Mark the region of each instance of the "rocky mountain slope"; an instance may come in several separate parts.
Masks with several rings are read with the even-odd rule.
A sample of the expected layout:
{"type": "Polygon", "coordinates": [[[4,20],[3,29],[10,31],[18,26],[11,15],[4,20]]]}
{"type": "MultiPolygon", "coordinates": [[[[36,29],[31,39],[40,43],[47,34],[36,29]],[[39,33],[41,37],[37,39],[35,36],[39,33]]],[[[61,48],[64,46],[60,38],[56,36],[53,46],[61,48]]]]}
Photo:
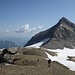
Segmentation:
{"type": "Polygon", "coordinates": [[[50,38],[50,40],[49,40],[43,44],[42,43],[41,47],[53,49],[59,49],[57,48],[62,49],[65,47],[68,48],[74,48],[75,46],[75,24],[71,22],[67,19],[64,17],[62,17],[57,24],[50,28],[45,31],[39,33],[34,36],[29,40],[25,46],[29,46],[30,45],[35,44],[47,38],[50,38]]]}

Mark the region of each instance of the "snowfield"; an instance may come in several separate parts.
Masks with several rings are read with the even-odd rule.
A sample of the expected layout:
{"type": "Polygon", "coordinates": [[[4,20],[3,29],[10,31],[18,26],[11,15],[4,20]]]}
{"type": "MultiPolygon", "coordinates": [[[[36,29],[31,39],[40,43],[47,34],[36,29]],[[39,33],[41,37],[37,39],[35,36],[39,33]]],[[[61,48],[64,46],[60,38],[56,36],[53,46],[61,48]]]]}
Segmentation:
{"type": "Polygon", "coordinates": [[[38,43],[28,46],[25,47],[29,47],[38,48],[41,48],[39,47],[51,39],[49,38],[47,38],[38,43]]]}
{"type": "Polygon", "coordinates": [[[63,48],[65,49],[60,50],[62,49],[53,50],[49,49],[46,50],[50,51],[58,53],[57,54],[57,56],[52,56],[46,52],[45,52],[47,55],[49,60],[50,58],[52,61],[56,61],[60,63],[61,64],[62,64],[70,69],[70,70],[75,71],[75,62],[67,60],[68,58],[68,56],[75,57],[75,49],[63,48]]]}
{"type": "Polygon", "coordinates": [[[3,49],[5,48],[1,49],[0,50],[1,51],[5,50],[3,49]]]}

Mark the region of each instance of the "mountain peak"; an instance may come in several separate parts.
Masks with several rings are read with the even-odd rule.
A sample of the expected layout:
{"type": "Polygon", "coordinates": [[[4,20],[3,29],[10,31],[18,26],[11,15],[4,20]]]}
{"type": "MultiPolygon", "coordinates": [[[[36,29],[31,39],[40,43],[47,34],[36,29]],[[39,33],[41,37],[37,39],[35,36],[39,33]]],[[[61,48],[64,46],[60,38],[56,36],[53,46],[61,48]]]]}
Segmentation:
{"type": "Polygon", "coordinates": [[[62,17],[57,24],[57,25],[61,25],[65,26],[66,25],[72,28],[75,28],[75,24],[67,19],[68,18],[62,17]]]}
{"type": "Polygon", "coordinates": [[[67,18],[63,17],[58,21],[61,22],[70,22],[67,18]]]}
{"type": "Polygon", "coordinates": [[[64,47],[71,48],[75,47],[75,24],[68,20],[67,18],[63,17],[62,17],[57,24],[47,30],[44,31],[37,34],[30,39],[25,46],[33,45],[34,44],[38,43],[43,40],[49,38],[51,39],[49,40],[45,43],[42,45],[41,46],[41,47],[53,49],[63,49],[64,47]]]}
{"type": "Polygon", "coordinates": [[[67,18],[66,17],[62,17],[61,20],[66,20],[67,18]]]}

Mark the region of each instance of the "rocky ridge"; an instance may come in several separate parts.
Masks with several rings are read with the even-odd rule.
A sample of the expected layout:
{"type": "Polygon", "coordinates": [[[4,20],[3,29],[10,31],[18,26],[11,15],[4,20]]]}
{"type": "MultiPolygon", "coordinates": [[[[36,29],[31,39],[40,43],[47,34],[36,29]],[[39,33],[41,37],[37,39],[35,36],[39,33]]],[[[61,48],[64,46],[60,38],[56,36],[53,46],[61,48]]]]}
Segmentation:
{"type": "Polygon", "coordinates": [[[29,40],[25,46],[27,46],[38,43],[39,42],[44,39],[49,38],[50,38],[50,40],[46,42],[46,43],[41,46],[42,47],[52,49],[63,49],[64,47],[69,48],[74,48],[75,46],[75,24],[68,20],[67,18],[63,17],[62,17],[57,24],[50,28],[45,31],[39,33],[34,36],[29,40]]]}

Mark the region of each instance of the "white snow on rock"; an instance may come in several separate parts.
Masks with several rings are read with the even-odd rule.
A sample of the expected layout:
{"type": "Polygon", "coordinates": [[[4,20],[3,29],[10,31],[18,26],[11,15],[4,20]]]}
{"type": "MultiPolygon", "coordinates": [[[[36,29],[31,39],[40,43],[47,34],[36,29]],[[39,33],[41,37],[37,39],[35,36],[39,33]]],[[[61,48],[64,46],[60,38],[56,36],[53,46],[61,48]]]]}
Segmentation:
{"type": "Polygon", "coordinates": [[[28,46],[26,46],[27,48],[30,47],[37,48],[41,48],[39,47],[51,39],[49,38],[47,38],[43,40],[42,41],[32,45],[28,46]]]}
{"type": "Polygon", "coordinates": [[[3,49],[5,48],[1,49],[0,50],[1,51],[5,50],[3,49]]]}
{"type": "Polygon", "coordinates": [[[60,26],[63,26],[61,23],[60,26]]]}
{"type": "Polygon", "coordinates": [[[57,56],[52,56],[46,52],[45,53],[47,54],[48,58],[52,60],[52,61],[56,61],[60,63],[61,64],[62,64],[70,69],[70,70],[75,71],[75,62],[67,60],[68,58],[67,59],[68,56],[75,57],[75,49],[63,48],[65,49],[60,50],[62,49],[53,50],[49,49],[46,50],[50,51],[58,53],[57,54],[57,56]]]}

